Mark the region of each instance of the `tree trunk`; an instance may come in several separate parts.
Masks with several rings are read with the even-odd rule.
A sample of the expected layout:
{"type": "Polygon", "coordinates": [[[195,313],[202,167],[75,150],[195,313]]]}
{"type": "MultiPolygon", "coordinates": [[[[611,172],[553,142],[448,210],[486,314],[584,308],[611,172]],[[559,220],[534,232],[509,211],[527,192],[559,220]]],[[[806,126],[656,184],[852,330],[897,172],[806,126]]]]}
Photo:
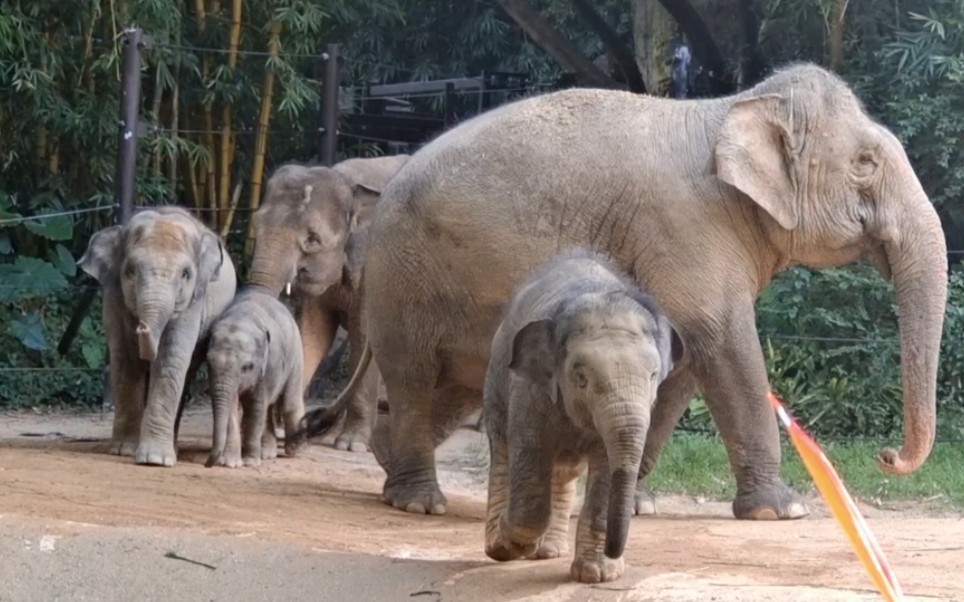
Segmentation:
{"type": "Polygon", "coordinates": [[[544,52],[566,69],[574,73],[581,82],[588,85],[607,88],[619,88],[619,84],[598,68],[586,57],[579,52],[568,40],[561,36],[537,10],[525,0],[497,0],[503,9],[544,52]]]}
{"type": "Polygon", "coordinates": [[[607,51],[614,59],[622,72],[631,91],[637,93],[645,93],[647,89],[639,68],[634,60],[633,54],[620,39],[616,31],[594,7],[590,0],[573,0],[574,5],[583,18],[599,37],[607,51]]]}
{"type": "MultiPolygon", "coordinates": [[[[268,133],[273,102],[274,74],[273,70],[266,66],[261,93],[261,101],[258,121],[255,134],[254,156],[252,170],[249,206],[252,212],[259,208],[264,175],[264,166],[268,133]]],[[[280,36],[282,29],[282,22],[274,21],[271,25],[270,32],[269,51],[271,59],[276,59],[280,50],[280,36]]],[[[254,235],[253,220],[249,219],[244,250],[245,257],[249,257],[253,249],[254,235]]]]}
{"type": "Polygon", "coordinates": [[[829,43],[829,68],[833,71],[839,71],[843,58],[843,42],[845,26],[845,15],[849,0],[834,0],[833,9],[831,16],[829,43]]]}
{"type": "MultiPolygon", "coordinates": [[[[219,222],[223,227],[228,217],[226,212],[230,210],[228,204],[228,196],[231,185],[231,167],[233,156],[233,131],[232,106],[229,102],[222,107],[221,152],[219,198],[218,204],[219,222]]],[[[241,31],[242,7],[242,0],[232,0],[232,21],[228,59],[228,67],[232,73],[236,70],[241,31]]]]}
{"type": "Polygon", "coordinates": [[[669,93],[670,65],[669,60],[671,55],[670,44],[675,31],[676,25],[672,17],[662,6],[658,0],[634,0],[634,24],[635,58],[648,92],[655,95],[665,96],[669,93]]]}

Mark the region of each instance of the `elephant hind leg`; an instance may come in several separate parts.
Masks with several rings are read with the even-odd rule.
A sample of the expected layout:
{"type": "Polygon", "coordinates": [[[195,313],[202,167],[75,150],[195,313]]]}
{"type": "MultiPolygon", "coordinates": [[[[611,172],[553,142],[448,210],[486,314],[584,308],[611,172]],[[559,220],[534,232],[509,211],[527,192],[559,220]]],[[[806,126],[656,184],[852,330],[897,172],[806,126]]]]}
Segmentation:
{"type": "Polygon", "coordinates": [[[576,479],[585,467],[585,462],[581,461],[572,462],[560,461],[554,465],[552,477],[551,523],[538,548],[534,554],[529,557],[533,559],[548,559],[561,557],[569,552],[569,527],[572,505],[576,491],[576,479]]]}

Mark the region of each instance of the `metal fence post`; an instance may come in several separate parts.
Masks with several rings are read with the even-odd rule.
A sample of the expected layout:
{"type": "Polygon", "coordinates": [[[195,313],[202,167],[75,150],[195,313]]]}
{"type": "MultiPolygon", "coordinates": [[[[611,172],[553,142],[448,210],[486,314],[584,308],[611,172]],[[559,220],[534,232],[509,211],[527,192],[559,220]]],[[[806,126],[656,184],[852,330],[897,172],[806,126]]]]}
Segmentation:
{"type": "Polygon", "coordinates": [[[455,84],[450,82],[446,83],[443,101],[444,123],[445,128],[447,129],[453,126],[456,120],[455,107],[455,84]]]}
{"type": "Polygon", "coordinates": [[[338,122],[338,102],[339,68],[338,62],[339,44],[327,44],[322,56],[324,61],[321,126],[320,130],[321,136],[319,158],[322,164],[329,166],[335,163],[337,144],[338,122]]]}
{"type": "MultiPolygon", "coordinates": [[[[116,219],[121,224],[126,224],[133,214],[136,179],[137,139],[140,131],[139,112],[141,89],[141,51],[149,47],[151,40],[140,28],[129,28],[122,33],[122,59],[123,65],[119,117],[119,128],[118,149],[115,184],[116,219]]],[[[67,354],[84,320],[89,312],[97,292],[97,287],[91,287],[84,292],[58,344],[58,352],[62,356],[67,354]]]]}

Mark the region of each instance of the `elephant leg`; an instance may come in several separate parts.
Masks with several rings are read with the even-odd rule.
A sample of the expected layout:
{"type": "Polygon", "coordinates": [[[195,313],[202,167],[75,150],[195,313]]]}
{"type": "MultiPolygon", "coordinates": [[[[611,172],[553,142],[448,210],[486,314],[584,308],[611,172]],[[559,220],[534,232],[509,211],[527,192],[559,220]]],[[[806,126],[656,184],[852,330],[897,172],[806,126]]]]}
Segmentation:
{"type": "Polygon", "coordinates": [[[486,515],[485,542],[485,554],[496,561],[507,561],[516,559],[522,556],[522,551],[514,548],[502,539],[500,531],[500,520],[507,508],[509,496],[509,474],[507,448],[505,437],[489,432],[490,463],[486,515]]]}
{"type": "Polygon", "coordinates": [[[278,404],[278,401],[268,407],[263,413],[264,417],[263,426],[260,442],[260,460],[275,459],[278,454],[278,439],[275,432],[274,418],[275,414],[275,408],[278,404]]]}
{"type": "Polygon", "coordinates": [[[174,423],[174,443],[176,448],[179,432],[179,428],[183,413],[185,408],[189,402],[189,387],[195,381],[197,373],[206,357],[209,342],[205,340],[196,347],[185,378],[184,390],[181,397],[174,423]]]}
{"type": "Polygon", "coordinates": [[[499,520],[499,537],[504,547],[528,557],[535,557],[553,520],[553,489],[554,463],[552,457],[537,440],[524,441],[510,434],[508,445],[508,503],[499,520]]]}
{"type": "Polygon", "coordinates": [[[111,440],[108,451],[112,455],[133,456],[138,445],[149,381],[149,373],[146,367],[138,358],[136,346],[123,332],[126,327],[122,318],[114,318],[123,308],[122,302],[113,294],[106,294],[103,309],[105,329],[107,335],[110,366],[108,371],[110,395],[114,403],[114,415],[111,440]]]}
{"type": "Polygon", "coordinates": [[[200,328],[200,315],[196,312],[182,316],[174,323],[169,323],[162,336],[157,356],[151,367],[146,408],[142,422],[139,442],[135,455],[135,462],[139,464],[173,466],[176,462],[176,451],[174,443],[174,422],[183,391],[187,373],[200,328]]]}
{"type": "Polygon", "coordinates": [[[274,405],[279,406],[283,418],[285,437],[285,454],[290,457],[295,455],[307,446],[307,439],[296,437],[300,423],[305,414],[304,397],[301,386],[302,382],[300,366],[296,366],[285,385],[280,402],[274,405]]]}
{"type": "Polygon", "coordinates": [[[769,387],[763,353],[758,339],[751,307],[731,322],[732,326],[721,339],[725,346],[704,356],[693,365],[713,419],[724,441],[737,485],[737,494],[733,504],[734,516],[740,519],[765,520],[800,518],[809,513],[800,496],[783,483],[779,474],[781,455],[778,426],[775,415],[768,402],[769,387]]]}
{"type": "Polygon", "coordinates": [[[652,471],[665,445],[670,439],[674,430],[698,388],[696,377],[687,366],[675,370],[659,387],[657,400],[651,415],[651,421],[647,436],[640,468],[635,501],[635,515],[650,515],[656,513],[655,497],[645,483],[645,479],[652,471]]]}
{"type": "Polygon", "coordinates": [[[576,491],[576,479],[586,465],[582,462],[557,461],[552,472],[551,519],[549,527],[533,557],[535,559],[548,559],[560,557],[569,552],[569,527],[572,505],[576,491]]]}
{"type": "Polygon", "coordinates": [[[447,501],[438,485],[435,462],[435,448],[450,436],[464,418],[481,404],[481,393],[457,386],[437,389],[394,388],[385,380],[389,392],[390,418],[388,473],[383,492],[386,502],[397,508],[416,513],[445,514],[447,501]]]}
{"type": "MultiPolygon", "coordinates": [[[[336,449],[357,452],[367,452],[377,409],[377,392],[379,381],[379,374],[376,363],[372,361],[363,377],[363,381],[358,391],[348,406],[343,426],[335,441],[336,449]]],[[[353,373],[360,362],[365,340],[358,320],[353,320],[348,324],[349,344],[349,370],[353,373]]]]}
{"type": "Polygon", "coordinates": [[[617,579],[625,572],[624,558],[612,559],[604,555],[610,487],[610,476],[607,461],[604,454],[595,454],[590,457],[586,497],[577,523],[576,546],[574,559],[571,565],[571,578],[584,583],[595,583],[611,581],[617,579]]]}
{"type": "MultiPolygon", "coordinates": [[[[267,404],[259,393],[248,393],[242,397],[244,411],[241,423],[242,437],[242,461],[245,466],[260,466],[263,455],[262,438],[266,433],[266,424],[267,404]]],[[[275,440],[275,455],[277,451],[277,444],[275,440]]]]}

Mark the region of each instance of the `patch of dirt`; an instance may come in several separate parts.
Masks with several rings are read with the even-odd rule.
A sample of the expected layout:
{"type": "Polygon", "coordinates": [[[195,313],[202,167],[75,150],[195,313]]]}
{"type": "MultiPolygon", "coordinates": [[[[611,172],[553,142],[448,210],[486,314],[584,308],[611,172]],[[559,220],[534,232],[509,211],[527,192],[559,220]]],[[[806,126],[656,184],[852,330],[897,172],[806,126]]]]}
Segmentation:
{"type": "MultiPolygon", "coordinates": [[[[568,574],[570,559],[497,563],[484,556],[483,539],[488,454],[485,434],[462,429],[437,451],[439,479],[449,502],[449,513],[439,517],[407,515],[380,502],[383,474],[371,454],[340,452],[317,442],[296,458],[280,457],[255,469],[204,468],[210,442],[210,409],[194,407],[185,413],[179,445],[179,463],[173,468],[144,467],[105,453],[112,414],[7,414],[0,421],[0,600],[74,598],[114,599],[148,586],[150,600],[182,595],[192,599],[280,599],[292,596],[326,599],[407,600],[430,602],[457,600],[578,601],[851,601],[880,599],[836,523],[819,500],[810,500],[811,517],[798,521],[765,523],[733,520],[728,503],[700,501],[680,496],[660,496],[657,517],[635,517],[626,553],[627,575],[614,582],[593,587],[570,582],[568,574]],[[217,570],[164,558],[164,547],[174,545],[223,559],[217,570]]],[[[964,551],[964,517],[961,513],[917,505],[896,511],[862,507],[909,600],[964,600],[960,569],[964,551]]]]}

